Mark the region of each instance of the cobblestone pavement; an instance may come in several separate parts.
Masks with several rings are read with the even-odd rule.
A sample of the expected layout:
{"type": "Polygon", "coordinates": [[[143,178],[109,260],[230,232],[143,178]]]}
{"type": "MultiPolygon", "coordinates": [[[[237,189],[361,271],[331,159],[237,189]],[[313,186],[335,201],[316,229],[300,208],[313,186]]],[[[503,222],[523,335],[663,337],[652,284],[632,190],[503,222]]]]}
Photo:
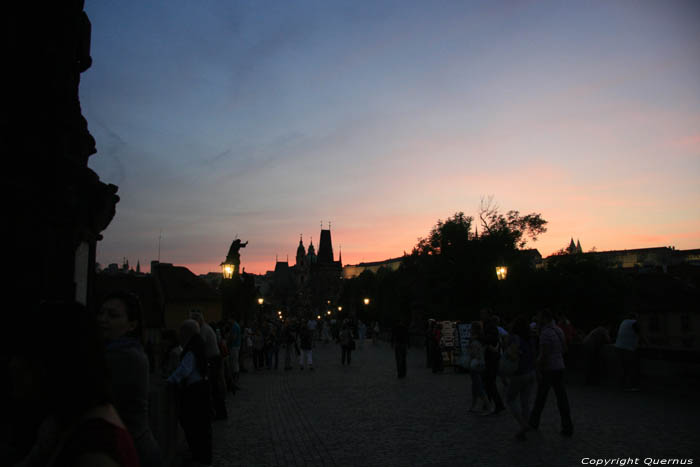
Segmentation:
{"type": "Polygon", "coordinates": [[[214,424],[214,457],[216,466],[466,466],[475,465],[538,466],[581,465],[582,458],[639,458],[639,465],[644,465],[644,458],[694,458],[694,464],[700,463],[700,405],[696,391],[685,388],[653,388],[637,393],[623,393],[613,386],[590,388],[576,383],[578,375],[571,373],[568,390],[575,430],[573,438],[562,438],[554,394],[550,392],[539,430],[523,442],[515,439],[516,423],[508,411],[495,416],[480,416],[468,413],[471,398],[469,376],[446,369],[443,374],[433,375],[426,367],[423,349],[409,349],[407,379],[397,380],[392,350],[385,342],[375,346],[367,342],[353,354],[351,367],[341,367],[339,346],[332,344],[319,344],[314,350],[315,371],[265,370],[243,374],[240,383],[243,389],[228,399],[230,419],[214,424]]]}

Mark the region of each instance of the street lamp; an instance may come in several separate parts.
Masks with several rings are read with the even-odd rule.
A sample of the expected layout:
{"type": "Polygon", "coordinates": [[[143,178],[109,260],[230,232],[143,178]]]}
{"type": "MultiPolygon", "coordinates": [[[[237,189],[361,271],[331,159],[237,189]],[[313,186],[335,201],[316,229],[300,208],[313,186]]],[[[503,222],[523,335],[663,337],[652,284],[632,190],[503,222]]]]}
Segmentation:
{"type": "Polygon", "coordinates": [[[257,299],[259,305],[263,305],[264,301],[265,300],[261,297],[257,299]]]}
{"type": "Polygon", "coordinates": [[[232,279],[235,271],[235,265],[231,263],[227,262],[222,262],[221,265],[222,269],[222,273],[223,279],[232,279]]]}
{"type": "Polygon", "coordinates": [[[329,309],[327,312],[328,317],[329,316],[331,315],[331,311],[329,309]]]}
{"type": "Polygon", "coordinates": [[[320,320],[321,318],[321,316],[319,315],[317,315],[317,320],[320,320]]]}
{"type": "Polygon", "coordinates": [[[370,303],[370,298],[364,298],[363,303],[364,301],[364,305],[369,305],[370,303]]]}
{"type": "Polygon", "coordinates": [[[338,312],[341,312],[342,310],[342,306],[338,306],[337,308],[338,312]]]}
{"type": "Polygon", "coordinates": [[[496,268],[496,272],[498,280],[505,280],[507,276],[507,267],[505,266],[497,266],[496,268]]]}

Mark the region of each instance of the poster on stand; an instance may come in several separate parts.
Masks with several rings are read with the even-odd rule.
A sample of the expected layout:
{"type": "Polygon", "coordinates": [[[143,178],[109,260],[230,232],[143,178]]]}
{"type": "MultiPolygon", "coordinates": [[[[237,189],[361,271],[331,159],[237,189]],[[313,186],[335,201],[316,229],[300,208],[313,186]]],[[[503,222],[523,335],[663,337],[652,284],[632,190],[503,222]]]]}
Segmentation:
{"type": "Polygon", "coordinates": [[[454,355],[456,332],[456,323],[451,321],[441,321],[440,323],[442,327],[440,345],[442,352],[444,365],[449,366],[454,364],[454,355]]]}
{"type": "Polygon", "coordinates": [[[457,364],[464,369],[468,369],[469,361],[469,345],[471,337],[471,323],[459,323],[457,326],[457,333],[458,345],[457,347],[459,351],[458,360],[457,364]]]}

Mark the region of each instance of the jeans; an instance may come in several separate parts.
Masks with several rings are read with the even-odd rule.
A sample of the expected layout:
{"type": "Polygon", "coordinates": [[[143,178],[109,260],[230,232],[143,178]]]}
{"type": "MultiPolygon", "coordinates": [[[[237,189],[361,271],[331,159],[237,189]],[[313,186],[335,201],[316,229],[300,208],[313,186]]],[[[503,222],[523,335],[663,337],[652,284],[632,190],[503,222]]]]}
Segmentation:
{"type": "Polygon", "coordinates": [[[230,353],[229,357],[230,365],[231,372],[235,375],[239,374],[240,368],[239,361],[240,357],[239,353],[240,349],[239,347],[231,347],[229,351],[230,353]]]}
{"type": "Polygon", "coordinates": [[[528,418],[530,414],[530,402],[536,379],[534,370],[528,373],[520,375],[512,375],[506,391],[506,404],[520,425],[522,430],[528,428],[528,418]],[[519,405],[517,398],[520,398],[519,405]]]}
{"type": "Polygon", "coordinates": [[[529,420],[529,425],[536,430],[539,426],[541,414],[544,408],[550,387],[554,389],[560,414],[561,420],[562,431],[569,432],[573,432],[573,426],[568,399],[565,389],[564,382],[564,369],[560,370],[547,370],[543,371],[541,379],[538,383],[536,400],[529,420]]]}
{"type": "Polygon", "coordinates": [[[301,368],[303,369],[304,365],[304,358],[306,355],[306,362],[308,367],[312,367],[312,350],[310,349],[301,349],[301,351],[299,357],[299,363],[301,368]]]}

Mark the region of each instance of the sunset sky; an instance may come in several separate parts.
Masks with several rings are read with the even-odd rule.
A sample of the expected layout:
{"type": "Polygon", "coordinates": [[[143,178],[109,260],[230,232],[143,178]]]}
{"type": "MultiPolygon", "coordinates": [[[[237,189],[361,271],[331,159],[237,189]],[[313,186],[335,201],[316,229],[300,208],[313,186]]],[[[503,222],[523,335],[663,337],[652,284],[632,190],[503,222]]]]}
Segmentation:
{"type": "Polygon", "coordinates": [[[585,251],[670,246],[680,249],[700,248],[700,1],[511,1],[505,2],[347,1],[87,1],[85,8],[92,22],[92,68],[82,75],[81,104],[99,151],[89,162],[103,180],[120,186],[117,213],[98,246],[98,263],[129,261],[144,266],[157,257],[159,233],[162,229],[161,260],[186,266],[198,274],[217,270],[235,236],[251,242],[241,253],[247,272],[261,273],[274,268],[275,256],[293,261],[300,234],[318,246],[320,222],[331,223],[336,260],[340,244],[344,263],[382,260],[409,252],[437,221],[460,211],[475,216],[482,196],[492,195],[503,211],[539,212],[549,223],[547,233],[530,245],[546,256],[579,238],[585,251]]]}

